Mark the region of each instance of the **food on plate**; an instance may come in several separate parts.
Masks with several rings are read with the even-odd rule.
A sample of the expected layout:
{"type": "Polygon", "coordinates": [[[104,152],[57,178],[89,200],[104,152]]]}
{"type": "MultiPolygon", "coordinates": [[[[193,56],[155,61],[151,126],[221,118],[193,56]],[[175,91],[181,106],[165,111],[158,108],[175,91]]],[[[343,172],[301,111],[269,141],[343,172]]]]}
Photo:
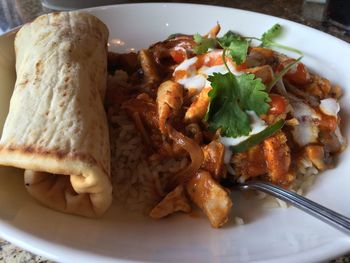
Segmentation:
{"type": "MultiPolygon", "coordinates": [[[[346,148],[346,142],[340,131],[339,100],[341,96],[341,87],[332,85],[328,80],[310,71],[302,61],[302,51],[275,42],[282,29],[277,23],[259,38],[242,36],[232,31],[219,36],[221,29],[219,23],[205,35],[192,35],[176,34],[136,53],[107,53],[108,28],[93,15],[80,12],[63,12],[44,15],[19,29],[15,41],[17,78],[2,136],[0,140],[0,164],[24,169],[25,186],[30,194],[44,205],[64,212],[91,217],[101,216],[112,203],[112,189],[115,201],[132,210],[142,211],[157,220],[177,212],[191,213],[194,205],[204,212],[213,227],[218,228],[229,222],[235,202],[231,197],[228,187],[234,183],[249,180],[263,180],[302,193],[312,182],[317,173],[332,166],[336,155],[346,148]],[[274,50],[275,47],[290,52],[288,56],[274,50]]],[[[242,219],[237,218],[233,221],[242,223],[242,219]]]]}
{"type": "Polygon", "coordinates": [[[193,204],[201,209],[208,218],[213,227],[221,227],[229,220],[233,204],[227,184],[249,180],[264,180],[301,193],[310,185],[317,173],[332,166],[336,155],[346,148],[346,143],[340,131],[339,100],[341,96],[341,88],[333,85],[326,79],[310,71],[302,61],[303,53],[292,47],[285,46],[275,41],[283,29],[277,23],[259,38],[242,36],[232,31],[220,36],[220,25],[218,24],[205,35],[192,35],[176,34],[136,53],[109,53],[109,77],[105,104],[109,121],[112,159],[111,164],[115,199],[129,209],[145,211],[153,218],[162,218],[178,211],[189,213],[193,204]],[[291,56],[283,55],[280,50],[286,50],[291,56]]]}
{"type": "Polygon", "coordinates": [[[62,12],[40,16],[31,23],[24,25],[16,35],[15,44],[17,77],[7,117],[0,142],[0,164],[25,169],[24,175],[25,185],[29,193],[42,204],[60,211],[91,217],[101,216],[109,207],[112,201],[112,187],[110,175],[110,151],[107,120],[103,104],[105,95],[107,75],[107,51],[108,29],[101,21],[92,15],[79,12],[62,12]]]}

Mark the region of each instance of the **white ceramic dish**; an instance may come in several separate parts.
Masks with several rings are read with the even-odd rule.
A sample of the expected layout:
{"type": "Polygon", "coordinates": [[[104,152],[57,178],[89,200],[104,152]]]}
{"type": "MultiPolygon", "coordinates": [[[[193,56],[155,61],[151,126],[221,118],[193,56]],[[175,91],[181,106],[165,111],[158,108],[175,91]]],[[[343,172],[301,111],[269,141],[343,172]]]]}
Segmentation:
{"type": "MultiPolygon", "coordinates": [[[[12,242],[30,251],[60,262],[106,262],[137,261],[184,262],[245,262],[249,261],[278,262],[314,262],[333,258],[350,251],[350,237],[334,229],[294,208],[265,210],[256,202],[244,200],[237,193],[233,195],[235,215],[245,218],[246,225],[236,226],[231,222],[221,229],[212,229],[205,217],[195,218],[184,215],[176,215],[162,221],[155,221],[121,211],[114,204],[103,219],[94,220],[62,214],[40,206],[25,192],[21,171],[14,169],[0,168],[0,235],[12,242]]],[[[240,10],[208,6],[176,4],[133,4],[103,7],[87,10],[104,21],[110,29],[110,49],[124,51],[133,48],[138,49],[165,38],[172,33],[204,33],[219,20],[223,28],[222,32],[231,29],[248,36],[257,36],[277,22],[284,26],[285,32],[279,41],[304,51],[305,57],[304,62],[313,70],[343,87],[346,93],[342,101],[343,123],[349,123],[350,105],[346,102],[350,100],[350,76],[349,71],[350,45],[342,41],[316,30],[278,18],[240,10]]],[[[308,197],[350,217],[350,175],[350,151],[346,150],[341,156],[337,167],[320,175],[316,183],[310,191],[308,197]]],[[[14,70],[13,33],[0,37],[0,129],[6,116],[15,76],[14,70]]],[[[342,130],[349,140],[349,124],[342,130]]]]}

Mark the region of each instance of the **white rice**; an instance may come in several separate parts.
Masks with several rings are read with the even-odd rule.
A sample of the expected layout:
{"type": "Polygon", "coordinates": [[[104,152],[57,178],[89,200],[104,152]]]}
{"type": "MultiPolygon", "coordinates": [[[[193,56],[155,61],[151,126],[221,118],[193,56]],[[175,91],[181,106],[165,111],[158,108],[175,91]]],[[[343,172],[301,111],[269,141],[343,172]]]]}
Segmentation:
{"type": "Polygon", "coordinates": [[[268,195],[264,192],[258,191],[256,193],[256,199],[258,200],[262,200],[266,198],[267,196],[268,195]]]}
{"type": "Polygon", "coordinates": [[[292,190],[301,195],[306,193],[310,188],[312,186],[319,171],[317,169],[312,163],[311,161],[306,158],[303,158],[298,164],[298,169],[295,181],[293,183],[290,188],[290,190],[292,190]]]}
{"type": "Polygon", "coordinates": [[[166,193],[164,189],[169,176],[174,173],[184,168],[188,163],[187,159],[166,158],[160,162],[150,161],[144,144],[133,122],[124,111],[118,111],[116,114],[110,113],[109,119],[110,123],[111,153],[112,157],[111,168],[111,172],[113,180],[114,190],[114,198],[119,204],[132,211],[147,213],[164,197],[166,193]]]}
{"type": "MultiPolygon", "coordinates": [[[[113,179],[114,189],[114,198],[118,204],[131,211],[141,212],[146,214],[166,195],[165,186],[168,179],[171,174],[181,170],[189,164],[187,159],[181,159],[167,158],[161,162],[151,161],[145,150],[145,146],[133,122],[124,111],[119,111],[109,116],[110,125],[111,151],[112,156],[111,171],[113,179]]],[[[298,172],[294,182],[289,189],[301,195],[307,192],[314,181],[318,171],[308,159],[302,159],[298,165],[298,172]]],[[[285,208],[289,206],[286,202],[259,191],[254,195],[256,199],[262,201],[262,208],[267,209],[280,207],[285,208]]],[[[240,225],[244,224],[244,220],[239,217],[234,217],[233,221],[236,225],[240,225]]],[[[246,178],[240,178],[242,182],[246,178]]]]}
{"type": "MultiPolygon", "coordinates": [[[[296,178],[292,184],[289,188],[289,190],[294,192],[300,195],[303,195],[307,193],[312,185],[313,185],[317,175],[319,171],[317,169],[308,159],[305,158],[300,160],[298,164],[296,178]]],[[[262,192],[257,191],[255,197],[258,200],[263,200],[264,203],[262,204],[263,208],[268,209],[281,207],[284,208],[288,208],[290,205],[286,202],[262,192]]]]}

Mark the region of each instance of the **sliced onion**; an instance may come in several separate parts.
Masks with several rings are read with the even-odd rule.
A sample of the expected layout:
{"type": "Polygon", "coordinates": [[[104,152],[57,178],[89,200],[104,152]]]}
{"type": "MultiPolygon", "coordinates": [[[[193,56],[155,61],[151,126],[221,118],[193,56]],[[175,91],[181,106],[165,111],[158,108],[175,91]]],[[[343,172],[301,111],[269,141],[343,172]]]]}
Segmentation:
{"type": "Polygon", "coordinates": [[[301,146],[308,145],[306,144],[318,142],[317,141],[319,131],[318,127],[315,123],[314,120],[320,119],[319,115],[317,114],[315,110],[305,103],[298,101],[291,101],[291,106],[292,104],[293,110],[292,115],[299,121],[299,125],[294,126],[292,132],[293,137],[294,141],[298,143],[301,146]]]}
{"type": "Polygon", "coordinates": [[[282,79],[279,79],[276,84],[276,86],[275,84],[276,89],[280,94],[281,95],[287,98],[288,97],[288,93],[287,92],[284,84],[282,79]]]}
{"type": "Polygon", "coordinates": [[[327,115],[337,117],[337,115],[340,110],[340,106],[338,102],[333,98],[328,98],[320,101],[320,105],[319,107],[321,111],[327,115]]]}
{"type": "Polygon", "coordinates": [[[301,98],[309,103],[310,105],[315,107],[319,105],[319,101],[317,97],[314,96],[309,94],[293,85],[287,81],[284,82],[285,86],[285,87],[288,92],[288,96],[290,99],[297,98],[301,98]]]}
{"type": "MultiPolygon", "coordinates": [[[[199,145],[193,140],[187,137],[180,132],[176,131],[171,125],[167,125],[169,137],[179,146],[189,153],[191,162],[186,168],[181,171],[177,173],[176,180],[177,185],[186,183],[193,177],[201,166],[204,159],[203,153],[199,145]]],[[[174,185],[171,186],[174,187],[174,185]]]]}

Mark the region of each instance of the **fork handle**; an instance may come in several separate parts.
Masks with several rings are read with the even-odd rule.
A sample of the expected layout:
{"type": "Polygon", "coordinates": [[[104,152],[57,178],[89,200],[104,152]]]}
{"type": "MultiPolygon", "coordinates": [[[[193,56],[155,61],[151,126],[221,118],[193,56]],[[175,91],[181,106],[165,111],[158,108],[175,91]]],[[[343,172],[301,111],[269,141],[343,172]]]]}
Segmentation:
{"type": "Polygon", "coordinates": [[[248,190],[252,189],[261,191],[272,195],[282,200],[287,202],[309,214],[314,216],[323,221],[331,225],[348,234],[350,234],[350,220],[349,218],[308,199],[300,195],[272,184],[264,182],[250,181],[245,183],[237,185],[242,190],[248,190]]]}

